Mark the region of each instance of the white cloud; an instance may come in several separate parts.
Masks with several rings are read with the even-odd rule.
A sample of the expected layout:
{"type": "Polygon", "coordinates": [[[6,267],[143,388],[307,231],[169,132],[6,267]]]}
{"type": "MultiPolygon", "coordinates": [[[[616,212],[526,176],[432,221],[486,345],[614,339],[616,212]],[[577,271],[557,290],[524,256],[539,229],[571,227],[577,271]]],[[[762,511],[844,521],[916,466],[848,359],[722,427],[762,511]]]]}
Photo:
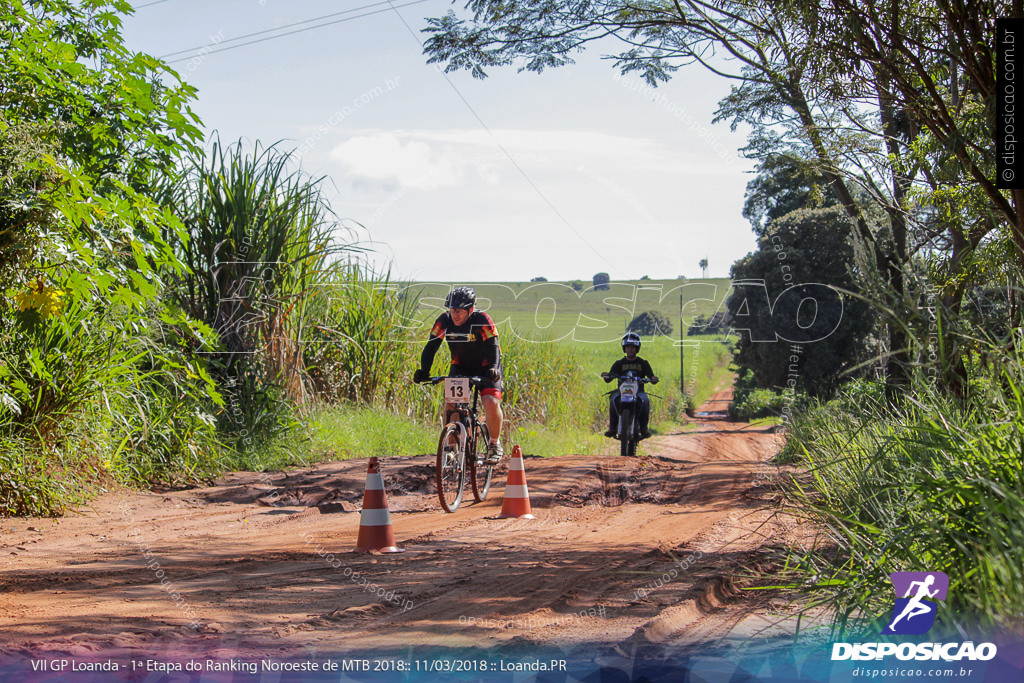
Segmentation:
{"type": "Polygon", "coordinates": [[[341,164],[345,173],[354,184],[374,184],[405,189],[434,189],[445,187],[465,186],[474,181],[493,186],[500,183],[502,173],[514,170],[509,157],[517,164],[537,168],[568,170],[577,169],[583,160],[614,159],[617,167],[624,164],[641,168],[680,167],[671,150],[649,139],[578,131],[540,131],[501,129],[493,131],[452,129],[448,130],[410,130],[364,131],[334,147],[330,154],[332,160],[341,164]]]}
{"type": "Polygon", "coordinates": [[[351,138],[331,150],[331,159],[341,163],[353,180],[390,185],[397,184],[403,188],[428,189],[457,185],[463,181],[465,163],[443,150],[438,150],[425,142],[414,139],[403,141],[395,133],[376,133],[351,138]]]}

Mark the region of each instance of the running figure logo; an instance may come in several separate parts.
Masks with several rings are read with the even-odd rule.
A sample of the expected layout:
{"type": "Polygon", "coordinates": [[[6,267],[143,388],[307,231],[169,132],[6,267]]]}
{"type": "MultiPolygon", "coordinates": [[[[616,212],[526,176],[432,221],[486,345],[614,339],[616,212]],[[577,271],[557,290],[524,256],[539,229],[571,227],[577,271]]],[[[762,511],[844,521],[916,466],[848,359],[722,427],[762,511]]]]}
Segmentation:
{"type": "Polygon", "coordinates": [[[895,589],[896,598],[891,620],[883,634],[917,635],[927,632],[934,623],[937,606],[936,600],[945,600],[949,583],[948,576],[942,572],[896,572],[889,575],[895,589]]]}

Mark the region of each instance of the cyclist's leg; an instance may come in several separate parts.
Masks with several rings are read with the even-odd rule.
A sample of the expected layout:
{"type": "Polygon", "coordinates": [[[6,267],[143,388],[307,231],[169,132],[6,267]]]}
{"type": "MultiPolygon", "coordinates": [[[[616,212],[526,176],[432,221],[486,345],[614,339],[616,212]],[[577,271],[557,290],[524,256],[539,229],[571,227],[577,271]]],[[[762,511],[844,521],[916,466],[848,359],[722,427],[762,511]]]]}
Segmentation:
{"type": "Polygon", "coordinates": [[[500,437],[503,420],[503,414],[501,406],[501,390],[492,386],[481,389],[481,400],[483,404],[488,432],[490,438],[487,448],[487,462],[492,465],[497,464],[504,454],[503,448],[500,442],[500,437]]]}
{"type": "Polygon", "coordinates": [[[492,441],[497,440],[500,435],[503,422],[503,413],[501,403],[500,392],[498,395],[490,394],[482,394],[481,397],[485,413],[485,418],[489,433],[492,441]]]}

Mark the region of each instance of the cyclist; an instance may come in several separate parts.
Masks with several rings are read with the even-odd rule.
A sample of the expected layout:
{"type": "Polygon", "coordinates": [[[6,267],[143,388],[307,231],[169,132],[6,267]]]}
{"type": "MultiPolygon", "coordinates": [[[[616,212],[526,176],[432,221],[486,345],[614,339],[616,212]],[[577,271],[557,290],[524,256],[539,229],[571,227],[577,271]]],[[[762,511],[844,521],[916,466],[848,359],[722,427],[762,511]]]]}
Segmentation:
{"type": "MultiPolygon", "coordinates": [[[[637,333],[629,332],[622,338],[621,343],[625,357],[614,362],[609,372],[600,374],[607,384],[613,379],[613,375],[621,376],[631,371],[635,377],[649,377],[653,384],[657,384],[659,380],[654,374],[650,363],[637,355],[641,347],[641,338],[637,333]]],[[[651,437],[648,429],[650,398],[641,390],[638,394],[640,405],[639,421],[641,438],[651,437]]],[[[612,395],[609,404],[609,429],[604,433],[606,437],[617,438],[618,411],[617,407],[619,394],[616,390],[612,395]]]]}
{"type": "MultiPolygon", "coordinates": [[[[472,288],[464,286],[453,289],[446,298],[445,305],[448,310],[437,318],[431,330],[428,341],[421,355],[421,367],[414,373],[413,380],[418,383],[428,380],[435,355],[443,339],[447,341],[451,357],[450,375],[482,377],[480,393],[484,408],[490,441],[487,448],[486,463],[497,464],[504,454],[500,438],[503,416],[501,405],[502,388],[501,354],[494,322],[487,313],[475,310],[476,294],[472,288]]],[[[445,409],[447,417],[454,406],[447,404],[445,409]]]]}

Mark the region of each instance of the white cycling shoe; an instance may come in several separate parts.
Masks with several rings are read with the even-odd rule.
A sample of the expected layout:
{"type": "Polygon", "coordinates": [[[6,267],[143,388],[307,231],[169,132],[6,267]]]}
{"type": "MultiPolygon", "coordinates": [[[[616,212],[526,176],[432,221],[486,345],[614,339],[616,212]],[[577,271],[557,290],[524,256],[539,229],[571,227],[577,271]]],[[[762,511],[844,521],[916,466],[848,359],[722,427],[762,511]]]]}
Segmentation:
{"type": "Polygon", "coordinates": [[[488,444],[487,451],[487,456],[484,462],[489,465],[494,465],[500,462],[500,461],[504,455],[504,452],[500,440],[499,441],[488,444]]]}

